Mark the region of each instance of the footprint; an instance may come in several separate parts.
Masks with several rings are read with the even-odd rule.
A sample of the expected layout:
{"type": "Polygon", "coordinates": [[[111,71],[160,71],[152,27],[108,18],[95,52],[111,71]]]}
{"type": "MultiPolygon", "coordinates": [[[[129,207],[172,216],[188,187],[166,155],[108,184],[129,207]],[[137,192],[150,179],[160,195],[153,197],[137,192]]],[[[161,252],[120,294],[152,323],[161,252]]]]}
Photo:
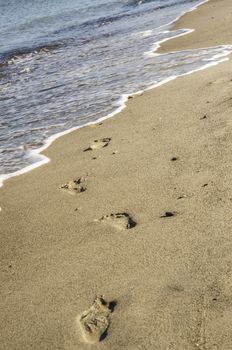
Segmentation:
{"type": "Polygon", "coordinates": [[[64,190],[71,194],[81,193],[82,192],[86,191],[87,188],[86,187],[83,183],[84,183],[84,179],[83,178],[79,178],[75,180],[72,180],[60,186],[59,188],[64,190]]]}
{"type": "Polygon", "coordinates": [[[111,138],[105,138],[98,140],[94,140],[94,143],[88,147],[89,148],[84,149],[84,152],[89,151],[100,149],[106,147],[107,147],[111,140],[111,138]]]}
{"type": "Polygon", "coordinates": [[[104,223],[108,223],[112,226],[118,229],[122,230],[126,229],[130,229],[136,226],[137,224],[128,213],[115,213],[117,214],[112,214],[103,216],[99,221],[103,222],[104,223]]]}
{"type": "Polygon", "coordinates": [[[113,311],[114,307],[117,304],[114,302],[109,303],[101,296],[95,299],[91,307],[87,310],[82,313],[78,318],[79,323],[82,333],[84,340],[89,343],[95,343],[99,342],[105,338],[110,324],[110,315],[113,311]]]}

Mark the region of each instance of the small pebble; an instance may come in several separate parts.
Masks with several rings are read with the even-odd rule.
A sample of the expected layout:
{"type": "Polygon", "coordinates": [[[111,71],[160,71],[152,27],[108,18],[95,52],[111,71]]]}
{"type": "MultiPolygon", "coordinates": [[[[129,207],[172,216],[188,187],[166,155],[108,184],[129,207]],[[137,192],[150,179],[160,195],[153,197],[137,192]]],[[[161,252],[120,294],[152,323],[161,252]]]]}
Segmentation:
{"type": "Polygon", "coordinates": [[[204,115],[204,116],[200,118],[202,120],[207,118],[207,115],[204,115]]]}
{"type": "Polygon", "coordinates": [[[170,212],[168,211],[164,213],[165,214],[160,217],[162,218],[171,217],[175,215],[175,212],[170,212]]]}
{"type": "Polygon", "coordinates": [[[176,199],[180,199],[187,198],[187,195],[184,194],[180,196],[176,199]]]}

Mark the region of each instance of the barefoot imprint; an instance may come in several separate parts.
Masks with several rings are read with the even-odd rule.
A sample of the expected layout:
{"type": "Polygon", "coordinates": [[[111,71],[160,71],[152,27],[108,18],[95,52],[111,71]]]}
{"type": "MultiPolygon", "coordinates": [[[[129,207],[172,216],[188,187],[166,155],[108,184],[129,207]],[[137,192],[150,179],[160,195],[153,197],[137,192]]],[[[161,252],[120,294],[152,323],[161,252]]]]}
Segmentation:
{"type": "Polygon", "coordinates": [[[87,188],[86,187],[83,183],[84,183],[84,179],[82,178],[77,178],[79,179],[69,181],[66,183],[60,186],[59,188],[64,190],[71,194],[81,193],[82,192],[86,191],[87,188]]]}
{"type": "Polygon", "coordinates": [[[94,143],[88,147],[89,148],[84,149],[84,152],[89,151],[100,149],[106,147],[107,147],[111,140],[111,138],[105,138],[98,140],[94,140],[94,143]]]}
{"type": "Polygon", "coordinates": [[[96,343],[102,340],[106,337],[107,333],[110,323],[110,315],[113,311],[113,307],[117,304],[114,302],[109,303],[101,296],[95,299],[92,305],[89,309],[85,311],[78,317],[78,321],[81,329],[84,340],[89,343],[96,343]]]}
{"type": "Polygon", "coordinates": [[[106,223],[118,229],[122,230],[126,229],[130,229],[136,226],[137,224],[128,213],[119,213],[113,214],[113,213],[109,215],[105,215],[98,221],[105,223],[106,223]]]}

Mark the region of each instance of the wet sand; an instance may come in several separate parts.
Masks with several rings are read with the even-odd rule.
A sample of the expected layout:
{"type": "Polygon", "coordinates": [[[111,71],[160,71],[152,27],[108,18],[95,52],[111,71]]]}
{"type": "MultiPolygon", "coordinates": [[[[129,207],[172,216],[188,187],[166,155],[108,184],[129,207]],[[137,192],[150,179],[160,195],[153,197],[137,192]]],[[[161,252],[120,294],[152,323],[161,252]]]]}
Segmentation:
{"type": "MultiPolygon", "coordinates": [[[[44,152],[52,161],[26,174],[6,181],[0,192],[1,263],[0,330],[0,349],[41,350],[61,349],[148,350],[193,350],[198,349],[227,350],[232,349],[232,173],[232,65],[230,60],[219,65],[175,80],[129,100],[127,108],[118,115],[97,125],[80,129],[57,140],[44,152]]],[[[232,39],[228,34],[232,28],[232,21],[223,21],[232,11],[231,0],[213,0],[181,18],[177,25],[198,28],[194,34],[164,43],[163,50],[174,44],[173,50],[183,48],[197,46],[214,46],[216,40],[221,44],[232,44],[232,39]],[[211,22],[203,20],[206,11],[212,18],[216,10],[218,27],[209,26],[211,22]]]]}

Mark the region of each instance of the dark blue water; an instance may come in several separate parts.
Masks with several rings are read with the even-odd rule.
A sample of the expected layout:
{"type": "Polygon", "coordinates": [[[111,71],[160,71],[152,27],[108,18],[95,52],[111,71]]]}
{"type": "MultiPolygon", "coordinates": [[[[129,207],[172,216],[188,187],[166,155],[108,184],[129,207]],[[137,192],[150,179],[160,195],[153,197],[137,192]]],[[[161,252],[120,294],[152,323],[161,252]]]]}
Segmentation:
{"type": "Polygon", "coordinates": [[[4,178],[6,174],[13,173],[39,160],[30,151],[44,145],[49,137],[74,127],[98,120],[116,110],[122,102],[122,95],[134,93],[139,90],[143,90],[171,76],[183,74],[215,61],[232,48],[223,47],[157,56],[148,53],[157,42],[184,32],[180,30],[175,32],[171,30],[171,22],[182,13],[199,4],[199,0],[63,0],[7,0],[0,0],[0,177],[4,178]]]}

